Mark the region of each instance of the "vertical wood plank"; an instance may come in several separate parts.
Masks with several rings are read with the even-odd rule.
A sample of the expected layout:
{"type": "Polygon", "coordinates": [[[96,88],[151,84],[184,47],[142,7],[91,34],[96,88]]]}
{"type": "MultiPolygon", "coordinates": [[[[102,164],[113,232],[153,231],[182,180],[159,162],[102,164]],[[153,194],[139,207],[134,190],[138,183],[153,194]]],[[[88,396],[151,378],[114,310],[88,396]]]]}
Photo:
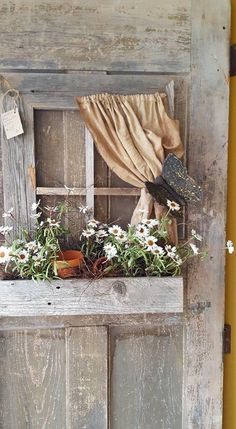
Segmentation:
{"type": "MultiPolygon", "coordinates": [[[[108,187],[108,180],[109,170],[107,165],[101,156],[98,152],[95,145],[94,147],[94,183],[95,187],[108,187]]],[[[95,218],[102,222],[106,223],[109,218],[109,205],[108,196],[95,196],[94,203],[94,210],[95,218]]]]}
{"type": "Polygon", "coordinates": [[[222,337],[224,318],[224,259],[225,235],[226,186],[227,164],[228,106],[228,92],[230,15],[230,1],[218,0],[212,4],[211,0],[192,1],[192,63],[190,105],[190,130],[188,152],[189,171],[203,187],[203,199],[202,203],[192,207],[189,214],[190,222],[194,223],[204,238],[209,248],[209,258],[204,262],[196,262],[189,267],[188,279],[187,302],[192,306],[199,301],[210,302],[210,307],[200,314],[191,315],[188,320],[185,344],[185,369],[184,402],[186,406],[184,414],[184,428],[221,429],[222,423],[222,337]]]}
{"type": "Polygon", "coordinates": [[[169,116],[172,118],[174,118],[175,108],[175,98],[174,85],[174,81],[172,80],[166,85],[165,89],[166,95],[167,93],[168,100],[169,112],[169,116]]]}
{"type": "Polygon", "coordinates": [[[85,165],[86,161],[85,156],[85,126],[79,114],[79,110],[63,110],[63,140],[64,152],[62,156],[64,164],[64,185],[71,189],[72,191],[68,191],[68,198],[66,198],[69,208],[69,213],[65,215],[65,222],[71,233],[67,240],[68,246],[73,246],[78,240],[81,231],[84,227],[85,221],[84,215],[80,212],[79,207],[86,205],[85,197],[80,196],[76,196],[73,194],[73,187],[85,188],[86,184],[86,172],[85,165]]]}
{"type": "Polygon", "coordinates": [[[183,335],[181,327],[176,329],[161,328],[139,328],[116,328],[111,331],[113,345],[111,352],[112,359],[111,366],[111,429],[133,428],[138,429],[182,429],[182,384],[183,362],[182,356],[183,352],[183,335]]]}
{"type": "Polygon", "coordinates": [[[64,330],[60,329],[56,330],[45,330],[11,331],[0,332],[0,425],[1,429],[65,429],[66,425],[65,418],[65,351],[64,330]]]}
{"type": "MultiPolygon", "coordinates": [[[[3,192],[4,208],[6,212],[13,206],[16,223],[14,226],[14,232],[16,235],[18,231],[16,225],[31,228],[33,222],[30,216],[32,202],[35,202],[35,170],[34,147],[34,140],[32,139],[33,121],[33,109],[24,105],[24,102],[21,98],[18,102],[18,106],[22,121],[24,130],[24,134],[11,139],[7,140],[2,128],[1,133],[2,161],[3,175],[3,192]]],[[[0,112],[13,109],[13,100],[11,94],[7,94],[4,98],[4,108],[0,102],[0,112]]],[[[12,224],[7,217],[6,223],[12,224]]]]}
{"type": "Polygon", "coordinates": [[[85,128],[85,141],[86,163],[86,204],[89,208],[91,213],[94,214],[94,145],[92,136],[87,128],[85,128]]]}
{"type": "Polygon", "coordinates": [[[71,429],[107,429],[107,335],[107,329],[104,327],[84,327],[80,328],[70,328],[66,330],[67,366],[67,427],[71,429]]]}

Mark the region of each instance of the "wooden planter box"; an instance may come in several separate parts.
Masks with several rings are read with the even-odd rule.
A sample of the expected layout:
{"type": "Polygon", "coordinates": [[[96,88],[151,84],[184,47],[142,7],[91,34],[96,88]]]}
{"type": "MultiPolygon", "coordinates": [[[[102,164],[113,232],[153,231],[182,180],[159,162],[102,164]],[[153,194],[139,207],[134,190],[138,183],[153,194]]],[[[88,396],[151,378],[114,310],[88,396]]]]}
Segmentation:
{"type": "Polygon", "coordinates": [[[76,315],[87,316],[102,314],[107,315],[123,315],[161,313],[181,313],[183,310],[183,277],[152,277],[150,278],[105,278],[98,280],[78,279],[36,283],[30,280],[22,280],[10,281],[6,280],[0,281],[0,317],[7,317],[48,316],[76,315]]]}

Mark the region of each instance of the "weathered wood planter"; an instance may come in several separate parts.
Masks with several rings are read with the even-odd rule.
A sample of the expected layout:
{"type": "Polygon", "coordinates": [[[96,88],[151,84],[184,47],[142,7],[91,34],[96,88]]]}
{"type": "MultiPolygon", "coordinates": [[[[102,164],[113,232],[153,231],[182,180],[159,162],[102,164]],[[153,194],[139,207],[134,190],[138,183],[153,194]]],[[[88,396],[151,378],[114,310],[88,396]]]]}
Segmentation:
{"type": "Polygon", "coordinates": [[[107,315],[117,314],[117,315],[161,313],[179,313],[183,311],[183,281],[182,277],[164,277],[160,278],[152,277],[150,278],[104,278],[100,280],[74,279],[73,280],[53,281],[49,283],[42,282],[37,284],[30,280],[0,281],[0,317],[29,316],[50,316],[73,315],[89,316],[102,314],[107,315]]]}

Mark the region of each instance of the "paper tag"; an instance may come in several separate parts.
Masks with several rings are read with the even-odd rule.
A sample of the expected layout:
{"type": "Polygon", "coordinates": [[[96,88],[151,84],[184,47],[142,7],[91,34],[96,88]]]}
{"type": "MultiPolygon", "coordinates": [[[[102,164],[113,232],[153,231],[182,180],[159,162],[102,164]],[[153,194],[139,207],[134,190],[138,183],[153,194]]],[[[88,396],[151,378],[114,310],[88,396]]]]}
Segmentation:
{"type": "Polygon", "coordinates": [[[5,112],[1,115],[2,124],[3,124],[7,139],[10,139],[15,137],[24,133],[20,116],[18,108],[16,106],[16,108],[9,111],[5,112]]]}

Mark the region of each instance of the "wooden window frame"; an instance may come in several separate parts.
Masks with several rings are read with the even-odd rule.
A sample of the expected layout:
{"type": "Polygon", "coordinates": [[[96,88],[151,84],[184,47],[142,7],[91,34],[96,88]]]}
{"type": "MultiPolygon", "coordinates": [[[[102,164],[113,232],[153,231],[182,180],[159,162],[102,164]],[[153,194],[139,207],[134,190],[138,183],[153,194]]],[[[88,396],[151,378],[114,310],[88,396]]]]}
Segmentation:
{"type": "MultiPolygon", "coordinates": [[[[3,76],[16,88],[21,92],[21,104],[20,109],[25,130],[24,134],[8,141],[4,137],[2,142],[3,152],[3,183],[4,209],[14,208],[18,223],[32,229],[33,221],[30,216],[31,206],[36,200],[37,196],[44,195],[68,195],[66,188],[36,187],[34,127],[34,110],[77,110],[75,95],[84,95],[90,93],[103,92],[104,90],[112,92],[129,93],[141,92],[151,93],[165,90],[168,97],[171,117],[174,113],[174,90],[173,79],[177,85],[179,94],[187,89],[187,82],[180,77],[170,76],[122,76],[113,76],[102,73],[88,74],[78,72],[69,74],[27,73],[7,73],[3,76]]],[[[94,150],[93,143],[90,133],[86,129],[86,188],[77,188],[73,189],[73,195],[86,195],[86,205],[94,209],[94,195],[117,196],[136,196],[140,195],[140,189],[134,187],[130,188],[112,187],[94,187],[94,150]]]]}

